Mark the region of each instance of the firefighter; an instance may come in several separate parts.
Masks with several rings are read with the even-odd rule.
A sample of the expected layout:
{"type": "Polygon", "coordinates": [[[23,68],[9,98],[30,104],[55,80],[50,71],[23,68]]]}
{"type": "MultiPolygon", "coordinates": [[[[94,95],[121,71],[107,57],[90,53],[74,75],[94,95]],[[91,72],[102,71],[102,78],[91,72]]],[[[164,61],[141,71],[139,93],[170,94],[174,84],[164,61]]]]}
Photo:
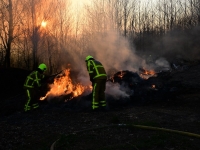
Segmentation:
{"type": "Polygon", "coordinates": [[[24,84],[24,88],[26,93],[27,99],[27,100],[24,107],[24,111],[26,112],[30,110],[33,110],[39,107],[38,98],[39,100],[39,95],[42,85],[42,80],[43,80],[45,76],[44,77],[44,73],[47,69],[47,66],[43,63],[41,63],[36,70],[32,71],[27,77],[24,84]]]}
{"type": "Polygon", "coordinates": [[[103,66],[100,62],[96,60],[90,55],[88,55],[85,60],[86,62],[87,69],[90,77],[90,82],[91,80],[93,89],[92,91],[92,110],[99,110],[99,108],[107,109],[106,108],[106,102],[105,93],[106,85],[107,75],[105,70],[103,66]]]}

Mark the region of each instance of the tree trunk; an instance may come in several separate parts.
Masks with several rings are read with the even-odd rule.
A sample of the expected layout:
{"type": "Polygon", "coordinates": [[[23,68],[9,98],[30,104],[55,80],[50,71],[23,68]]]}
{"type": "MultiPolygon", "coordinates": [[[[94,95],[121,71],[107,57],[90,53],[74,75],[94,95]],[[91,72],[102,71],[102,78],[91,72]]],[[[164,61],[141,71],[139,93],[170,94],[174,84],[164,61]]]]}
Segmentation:
{"type": "Polygon", "coordinates": [[[9,11],[9,25],[8,38],[6,50],[5,61],[5,67],[9,68],[10,66],[10,60],[11,50],[11,46],[13,38],[13,20],[12,5],[12,0],[9,0],[9,6],[8,4],[9,9],[8,7],[9,11]]]}

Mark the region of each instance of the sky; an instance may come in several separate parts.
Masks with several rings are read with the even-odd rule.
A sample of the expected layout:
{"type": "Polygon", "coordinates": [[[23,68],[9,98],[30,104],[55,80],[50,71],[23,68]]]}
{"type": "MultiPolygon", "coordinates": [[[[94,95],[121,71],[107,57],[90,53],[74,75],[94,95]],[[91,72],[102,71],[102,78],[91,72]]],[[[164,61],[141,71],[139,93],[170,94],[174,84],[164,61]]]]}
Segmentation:
{"type": "MultiPolygon", "coordinates": [[[[80,7],[83,7],[85,4],[90,4],[91,2],[95,0],[72,0],[73,5],[77,5],[78,4],[80,7]]],[[[150,0],[140,0],[140,1],[145,3],[145,2],[149,2],[150,0]]],[[[152,2],[157,2],[158,0],[151,0],[152,2]]],[[[139,1],[139,0],[138,1],[139,1]]]]}
{"type": "Polygon", "coordinates": [[[73,7],[74,7],[78,10],[79,10],[83,9],[84,5],[89,5],[91,2],[91,0],[71,0],[73,7]]]}
{"type": "MultiPolygon", "coordinates": [[[[82,8],[85,4],[89,4],[94,0],[72,0],[72,4],[76,6],[78,6],[79,9],[83,9],[82,8]]],[[[142,2],[146,2],[153,1],[151,2],[156,2],[159,0],[140,0],[142,2]]],[[[138,1],[139,1],[139,0],[138,0],[138,1]]]]}

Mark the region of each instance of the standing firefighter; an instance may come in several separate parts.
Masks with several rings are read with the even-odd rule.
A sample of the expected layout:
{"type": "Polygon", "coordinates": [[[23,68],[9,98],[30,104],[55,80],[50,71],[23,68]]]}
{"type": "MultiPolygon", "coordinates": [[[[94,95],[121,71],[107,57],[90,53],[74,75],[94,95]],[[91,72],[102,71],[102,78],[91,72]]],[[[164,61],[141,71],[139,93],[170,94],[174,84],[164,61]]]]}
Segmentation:
{"type": "Polygon", "coordinates": [[[39,106],[38,101],[39,97],[38,97],[39,95],[42,82],[42,79],[44,79],[44,74],[43,74],[47,69],[46,65],[43,63],[39,65],[37,69],[31,72],[27,77],[24,84],[24,88],[26,92],[27,100],[27,102],[25,104],[24,111],[27,111],[38,108],[39,106]]]}
{"type": "Polygon", "coordinates": [[[106,87],[106,83],[107,77],[106,72],[102,64],[98,61],[93,58],[94,57],[90,56],[91,55],[87,56],[85,60],[86,62],[88,72],[90,77],[90,81],[92,82],[93,91],[92,92],[92,109],[94,110],[98,110],[99,108],[100,107],[105,109],[106,107],[105,91],[106,87]]]}

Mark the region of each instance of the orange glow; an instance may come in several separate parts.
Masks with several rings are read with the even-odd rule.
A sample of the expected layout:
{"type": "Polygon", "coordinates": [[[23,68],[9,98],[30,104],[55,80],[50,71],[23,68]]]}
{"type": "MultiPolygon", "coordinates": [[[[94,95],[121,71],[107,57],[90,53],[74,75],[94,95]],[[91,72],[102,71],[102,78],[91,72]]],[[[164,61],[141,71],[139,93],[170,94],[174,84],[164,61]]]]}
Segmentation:
{"type": "Polygon", "coordinates": [[[53,84],[49,85],[50,86],[50,90],[47,92],[45,96],[40,98],[40,100],[51,99],[51,98],[66,95],[70,94],[73,96],[69,97],[71,98],[64,101],[70,100],[75,97],[79,96],[80,95],[86,90],[90,90],[90,87],[88,86],[84,86],[79,83],[75,84],[73,84],[71,79],[69,75],[70,75],[70,69],[67,69],[62,72],[64,73],[55,78],[53,84]]]}
{"type": "Polygon", "coordinates": [[[141,68],[140,71],[140,77],[144,79],[148,79],[149,77],[153,77],[157,76],[156,72],[153,70],[147,70],[143,68],[141,68]]]}
{"type": "Polygon", "coordinates": [[[125,73],[126,72],[122,72],[121,70],[121,73],[117,76],[120,77],[122,79],[125,73]]]}
{"type": "Polygon", "coordinates": [[[43,20],[41,24],[42,27],[46,27],[47,23],[47,22],[43,20]]]}
{"type": "Polygon", "coordinates": [[[154,75],[156,73],[152,70],[146,70],[141,74],[146,75],[154,75]]]}

